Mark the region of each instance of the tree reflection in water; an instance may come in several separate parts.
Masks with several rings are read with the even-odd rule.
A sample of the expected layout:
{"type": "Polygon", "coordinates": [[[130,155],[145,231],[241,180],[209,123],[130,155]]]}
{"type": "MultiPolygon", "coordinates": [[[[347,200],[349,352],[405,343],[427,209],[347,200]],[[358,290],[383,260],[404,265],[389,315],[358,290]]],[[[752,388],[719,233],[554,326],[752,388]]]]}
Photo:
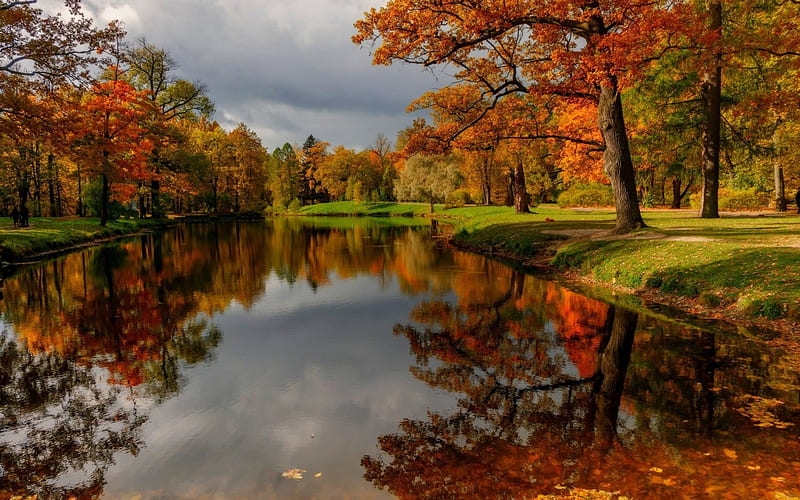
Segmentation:
{"type": "MultiPolygon", "coordinates": [[[[716,405],[714,381],[726,382],[733,374],[720,370],[713,335],[702,333],[694,353],[681,352],[685,343],[673,343],[653,329],[637,334],[639,314],[622,308],[615,308],[514,272],[503,295],[483,302],[475,291],[459,294],[458,306],[443,300],[422,301],[411,314],[412,324],[396,326],[393,333],[407,337],[418,364],[410,369],[414,376],[433,387],[460,395],[457,409],[451,414],[429,412],[427,419],[403,419],[398,433],[379,436],[381,454],[362,458],[366,479],[403,499],[534,498],[539,494],[562,493],[572,488],[610,491],[636,498],[718,498],[772,498],[778,492],[799,492],[800,454],[798,443],[775,430],[758,429],[732,409],[716,405]],[[666,341],[665,351],[637,350],[634,346],[666,341]],[[771,432],[775,442],[764,441],[761,432],[771,432]]],[[[755,388],[739,380],[742,395],[755,388]]],[[[790,418],[797,420],[797,406],[790,418]]]]}
{"type": "Polygon", "coordinates": [[[104,475],[119,451],[136,455],[142,445],[141,430],[151,406],[179,392],[183,381],[182,366],[208,360],[223,337],[218,328],[198,313],[203,295],[175,284],[193,276],[182,266],[163,262],[161,234],[137,242],[95,249],[90,253],[73,254],[44,266],[32,268],[7,282],[3,317],[14,325],[14,334],[4,331],[0,341],[0,498],[19,496],[40,498],[98,498],[104,489],[104,475]]]}
{"type": "Polygon", "coordinates": [[[612,307],[476,255],[433,247],[427,232],[396,226],[389,221],[316,220],[310,223],[287,217],[264,225],[200,224],[106,248],[77,253],[26,270],[6,281],[0,309],[3,322],[10,325],[0,344],[0,498],[30,495],[46,498],[95,498],[103,494],[104,476],[118,453],[137,453],[142,446],[142,427],[154,406],[178,394],[186,383],[186,366],[211,359],[223,335],[210,319],[236,301],[246,312],[263,300],[268,279],[307,284],[314,291],[358,276],[411,297],[429,297],[415,308],[409,324],[396,326],[395,334],[406,338],[416,359],[412,374],[433,388],[459,395],[456,409],[402,422],[400,432],[379,437],[383,454],[363,458],[367,478],[403,498],[530,498],[566,487],[619,491],[632,498],[772,498],[777,493],[800,494],[800,455],[797,359],[746,339],[687,327],[612,307]]]}
{"type": "Polygon", "coordinates": [[[124,388],[108,386],[98,379],[90,366],[82,365],[53,353],[32,354],[5,335],[0,340],[0,403],[3,409],[0,422],[0,465],[3,474],[0,497],[7,498],[15,495],[36,496],[40,498],[95,498],[103,490],[105,469],[113,462],[113,455],[121,450],[136,454],[142,443],[140,428],[146,418],[137,414],[135,406],[124,401],[124,388]],[[67,484],[59,479],[73,471],[79,471],[78,478],[67,484]]]}

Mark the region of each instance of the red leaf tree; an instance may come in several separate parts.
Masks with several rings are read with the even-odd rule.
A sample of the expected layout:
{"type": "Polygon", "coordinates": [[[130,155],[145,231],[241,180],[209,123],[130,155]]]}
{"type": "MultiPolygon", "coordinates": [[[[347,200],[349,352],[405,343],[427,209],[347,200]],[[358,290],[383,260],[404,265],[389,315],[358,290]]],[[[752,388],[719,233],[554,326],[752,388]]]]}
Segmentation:
{"type": "Polygon", "coordinates": [[[145,122],[152,114],[151,105],[146,92],[138,91],[127,82],[118,80],[96,83],[92,90],[84,95],[77,107],[72,110],[74,127],[72,132],[73,152],[87,168],[101,179],[102,185],[100,209],[101,225],[106,225],[109,219],[109,206],[113,186],[118,199],[129,199],[135,189],[135,182],[148,179],[150,174],[147,169],[148,153],[154,148],[145,122]]]}
{"type": "Polygon", "coordinates": [[[374,64],[390,64],[398,60],[428,66],[449,65],[458,69],[457,79],[481,88],[482,97],[497,102],[512,94],[527,94],[562,98],[597,105],[597,125],[604,142],[604,168],[614,189],[617,213],[616,231],[623,232],[644,226],[637,202],[634,172],[622,108],[621,92],[635,79],[635,75],[674,32],[688,29],[686,12],[681,5],[625,0],[614,0],[609,2],[564,0],[524,0],[509,2],[502,0],[390,0],[384,8],[370,10],[356,23],[357,33],[352,39],[356,44],[379,43],[373,54],[374,64]]]}

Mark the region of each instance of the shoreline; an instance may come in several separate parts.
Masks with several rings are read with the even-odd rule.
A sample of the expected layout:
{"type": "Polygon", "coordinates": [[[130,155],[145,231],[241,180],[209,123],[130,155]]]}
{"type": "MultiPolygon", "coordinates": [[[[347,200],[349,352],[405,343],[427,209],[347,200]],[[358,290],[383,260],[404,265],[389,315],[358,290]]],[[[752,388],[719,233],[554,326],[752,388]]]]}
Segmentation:
{"type": "MultiPolygon", "coordinates": [[[[589,257],[599,246],[599,259],[603,259],[603,245],[618,244],[627,252],[635,242],[648,241],[662,241],[660,234],[635,234],[619,237],[610,235],[610,225],[582,221],[567,228],[546,222],[542,223],[530,215],[518,216],[524,226],[516,222],[491,222],[467,227],[478,219],[463,208],[444,213],[441,209],[433,214],[417,212],[416,216],[440,223],[441,238],[455,248],[518,264],[545,277],[576,287],[590,287],[601,290],[602,300],[619,301],[618,294],[632,298],[644,308],[667,307],[700,321],[711,320],[738,327],[759,329],[796,340],[800,337],[800,320],[788,314],[778,318],[768,318],[742,310],[736,303],[709,300],[706,293],[685,294],[664,292],[653,286],[633,287],[597,276],[589,257]],[[578,260],[572,263],[573,254],[578,256],[578,260]]],[[[65,243],[42,238],[28,251],[13,253],[6,247],[5,237],[0,244],[4,261],[0,265],[3,276],[15,268],[68,252],[101,244],[118,239],[170,228],[182,223],[188,224],[218,221],[264,220],[256,214],[242,215],[192,215],[154,221],[149,219],[122,221],[121,226],[103,228],[92,225],[93,219],[80,219],[76,221],[95,230],[71,239],[65,243]]],[[[329,212],[320,214],[307,213],[289,214],[314,217],[333,215],[329,212]]],[[[356,214],[338,212],[339,216],[361,216],[356,214]]],[[[75,222],[75,218],[67,218],[63,222],[75,222]]],[[[586,213],[582,209],[574,213],[586,213]]]]}
{"type": "Polygon", "coordinates": [[[545,278],[557,280],[573,287],[588,287],[604,289],[607,293],[604,300],[614,301],[619,293],[641,302],[641,307],[650,309],[654,306],[665,307],[681,313],[694,320],[720,322],[736,328],[756,329],[769,332],[774,336],[788,336],[800,341],[800,323],[786,318],[770,319],[744,315],[732,310],[730,306],[712,306],[703,303],[699,299],[647,289],[637,289],[618,285],[593,278],[574,269],[563,269],[553,264],[553,259],[558,255],[559,250],[573,243],[585,241],[585,237],[578,237],[554,240],[540,246],[534,256],[526,256],[483,245],[473,245],[453,234],[447,237],[448,243],[461,250],[483,255],[489,258],[497,258],[518,264],[537,273],[541,273],[545,278]]]}
{"type": "Polygon", "coordinates": [[[111,222],[105,227],[99,226],[96,218],[79,218],[75,217],[53,218],[32,218],[32,226],[27,228],[15,228],[10,231],[0,230],[0,279],[14,268],[35,263],[47,258],[125,238],[167,229],[183,224],[203,223],[219,221],[235,221],[264,220],[263,216],[257,217],[253,214],[231,215],[203,215],[181,216],[163,219],[120,219],[111,222]],[[64,238],[60,240],[36,236],[38,232],[49,232],[64,238]],[[15,239],[23,242],[23,244],[8,245],[6,240],[15,239]]]}
{"type": "MultiPolygon", "coordinates": [[[[694,211],[659,208],[642,209],[648,227],[624,235],[613,234],[615,211],[601,208],[560,208],[550,204],[533,207],[531,214],[517,214],[509,207],[486,206],[446,207],[438,205],[434,214],[419,214],[440,221],[440,228],[448,227],[441,237],[457,248],[522,265],[553,279],[580,287],[594,287],[606,300],[615,301],[618,294],[634,298],[630,302],[670,308],[701,321],[718,321],[738,327],[755,328],[800,340],[800,258],[800,215],[792,213],[758,212],[726,212],[721,219],[700,219],[694,211]]],[[[400,208],[388,203],[333,202],[304,207],[293,215],[324,216],[335,214],[366,215],[378,208],[389,213],[400,208]]],[[[420,210],[427,205],[398,204],[406,211],[420,210]]]]}

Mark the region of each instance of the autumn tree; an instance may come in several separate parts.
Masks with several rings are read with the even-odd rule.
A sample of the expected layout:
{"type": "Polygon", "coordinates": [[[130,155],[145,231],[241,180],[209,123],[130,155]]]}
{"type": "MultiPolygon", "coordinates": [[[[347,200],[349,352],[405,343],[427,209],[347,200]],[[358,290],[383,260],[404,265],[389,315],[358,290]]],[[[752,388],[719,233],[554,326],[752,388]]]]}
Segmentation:
{"type": "Polygon", "coordinates": [[[152,110],[146,94],[137,90],[124,80],[98,82],[76,105],[72,118],[76,126],[72,136],[74,155],[85,164],[87,169],[98,176],[101,184],[100,205],[100,224],[104,226],[110,219],[109,207],[111,199],[112,187],[116,187],[118,197],[126,201],[134,194],[136,183],[149,177],[146,168],[149,153],[153,148],[148,129],[144,125],[152,110]]]}
{"type": "Polygon", "coordinates": [[[327,194],[322,186],[318,172],[327,155],[328,143],[320,141],[312,135],[309,135],[304,144],[302,149],[300,163],[300,198],[303,204],[314,203],[327,200],[327,194]]]}
{"type": "Polygon", "coordinates": [[[11,76],[20,76],[30,80],[46,81],[52,84],[62,84],[68,81],[90,80],[92,65],[99,61],[99,55],[123,34],[115,22],[101,30],[95,28],[91,20],[86,18],[81,9],[80,0],[67,0],[63,2],[69,13],[67,20],[60,15],[45,15],[42,10],[34,7],[38,0],[0,1],[0,86],[15,85],[11,76]]]}
{"type": "Polygon", "coordinates": [[[143,37],[124,52],[123,56],[128,66],[124,76],[136,89],[145,91],[153,104],[154,115],[149,122],[159,140],[151,154],[153,175],[151,179],[151,199],[152,215],[157,218],[163,217],[164,213],[161,198],[162,169],[169,166],[165,150],[175,143],[179,136],[174,129],[174,124],[177,120],[196,117],[208,117],[213,113],[214,107],[207,95],[205,85],[179,78],[175,74],[178,67],[171,55],[165,50],[148,43],[143,37]]]}
{"type": "Polygon", "coordinates": [[[247,127],[244,123],[240,123],[228,136],[233,152],[232,164],[229,183],[233,200],[233,212],[239,212],[243,210],[260,211],[265,201],[265,192],[267,181],[267,167],[268,155],[256,133],[247,127]]]}
{"type": "Polygon", "coordinates": [[[683,5],[645,4],[623,0],[616,0],[601,8],[599,3],[564,0],[505,2],[464,2],[429,0],[391,0],[383,8],[370,10],[356,23],[357,33],[352,40],[358,44],[376,43],[372,61],[377,64],[390,64],[396,60],[432,66],[449,64],[458,69],[456,78],[478,86],[485,97],[495,102],[513,94],[548,96],[595,104],[598,110],[597,124],[603,139],[605,170],[614,188],[617,212],[616,231],[626,232],[644,225],[637,203],[634,171],[622,107],[621,92],[635,81],[637,69],[653,56],[653,50],[671,30],[682,29],[683,5]]]}
{"type": "Polygon", "coordinates": [[[57,89],[70,84],[84,84],[90,80],[93,67],[102,60],[102,54],[123,32],[114,22],[103,30],[95,28],[91,20],[84,17],[79,0],[65,0],[66,15],[48,15],[36,7],[37,0],[0,2],[0,122],[0,132],[14,139],[17,156],[11,172],[16,179],[15,193],[16,202],[27,211],[27,201],[30,194],[36,199],[35,213],[40,214],[43,183],[48,182],[51,195],[51,215],[55,215],[56,187],[53,180],[58,167],[52,144],[48,144],[48,138],[59,131],[51,113],[57,89]],[[30,140],[21,140],[24,135],[30,136],[30,140]]]}
{"type": "Polygon", "coordinates": [[[393,153],[391,141],[384,135],[380,133],[376,136],[375,142],[368,148],[374,160],[378,163],[381,174],[381,182],[378,191],[379,199],[385,201],[394,201],[393,187],[398,174],[394,166],[396,154],[393,153]]]}
{"type": "Polygon", "coordinates": [[[351,195],[353,190],[352,175],[359,169],[359,165],[364,163],[365,158],[359,156],[356,152],[341,146],[337,146],[331,154],[327,156],[318,169],[317,174],[322,187],[328,194],[331,200],[343,200],[348,199],[348,194],[351,195]]]}
{"type": "Polygon", "coordinates": [[[193,176],[205,198],[204,206],[214,214],[220,209],[220,197],[224,191],[223,185],[226,167],[231,164],[232,150],[228,135],[215,121],[201,120],[189,130],[189,140],[193,151],[200,156],[197,163],[198,169],[193,176]]]}

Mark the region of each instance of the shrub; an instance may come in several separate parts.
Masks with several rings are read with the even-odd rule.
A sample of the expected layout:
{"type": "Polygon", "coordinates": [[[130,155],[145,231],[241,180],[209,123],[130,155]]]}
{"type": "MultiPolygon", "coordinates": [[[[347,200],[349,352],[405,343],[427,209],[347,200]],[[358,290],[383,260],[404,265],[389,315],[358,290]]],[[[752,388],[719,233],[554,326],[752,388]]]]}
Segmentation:
{"type": "Polygon", "coordinates": [[[612,186],[598,183],[577,183],[572,185],[558,196],[557,202],[560,207],[588,207],[613,206],[615,203],[612,186]]]}
{"type": "Polygon", "coordinates": [[[470,195],[468,191],[464,189],[458,189],[451,192],[446,196],[445,202],[448,207],[458,207],[463,206],[472,202],[470,195]]]}
{"type": "MultiPolygon", "coordinates": [[[[768,206],[771,200],[769,194],[762,192],[757,192],[756,188],[741,190],[733,190],[721,188],[718,193],[719,209],[727,211],[755,211],[763,209],[768,206]]],[[[699,209],[702,197],[702,193],[697,193],[692,195],[690,202],[690,206],[695,209],[699,209]]]]}
{"type": "Polygon", "coordinates": [[[275,200],[272,206],[267,207],[265,210],[265,215],[269,216],[274,215],[278,215],[286,213],[287,209],[285,204],[280,200],[275,200]]]}
{"type": "Polygon", "coordinates": [[[291,213],[299,211],[302,207],[302,203],[300,199],[294,198],[289,204],[287,208],[287,211],[291,213]]]}

